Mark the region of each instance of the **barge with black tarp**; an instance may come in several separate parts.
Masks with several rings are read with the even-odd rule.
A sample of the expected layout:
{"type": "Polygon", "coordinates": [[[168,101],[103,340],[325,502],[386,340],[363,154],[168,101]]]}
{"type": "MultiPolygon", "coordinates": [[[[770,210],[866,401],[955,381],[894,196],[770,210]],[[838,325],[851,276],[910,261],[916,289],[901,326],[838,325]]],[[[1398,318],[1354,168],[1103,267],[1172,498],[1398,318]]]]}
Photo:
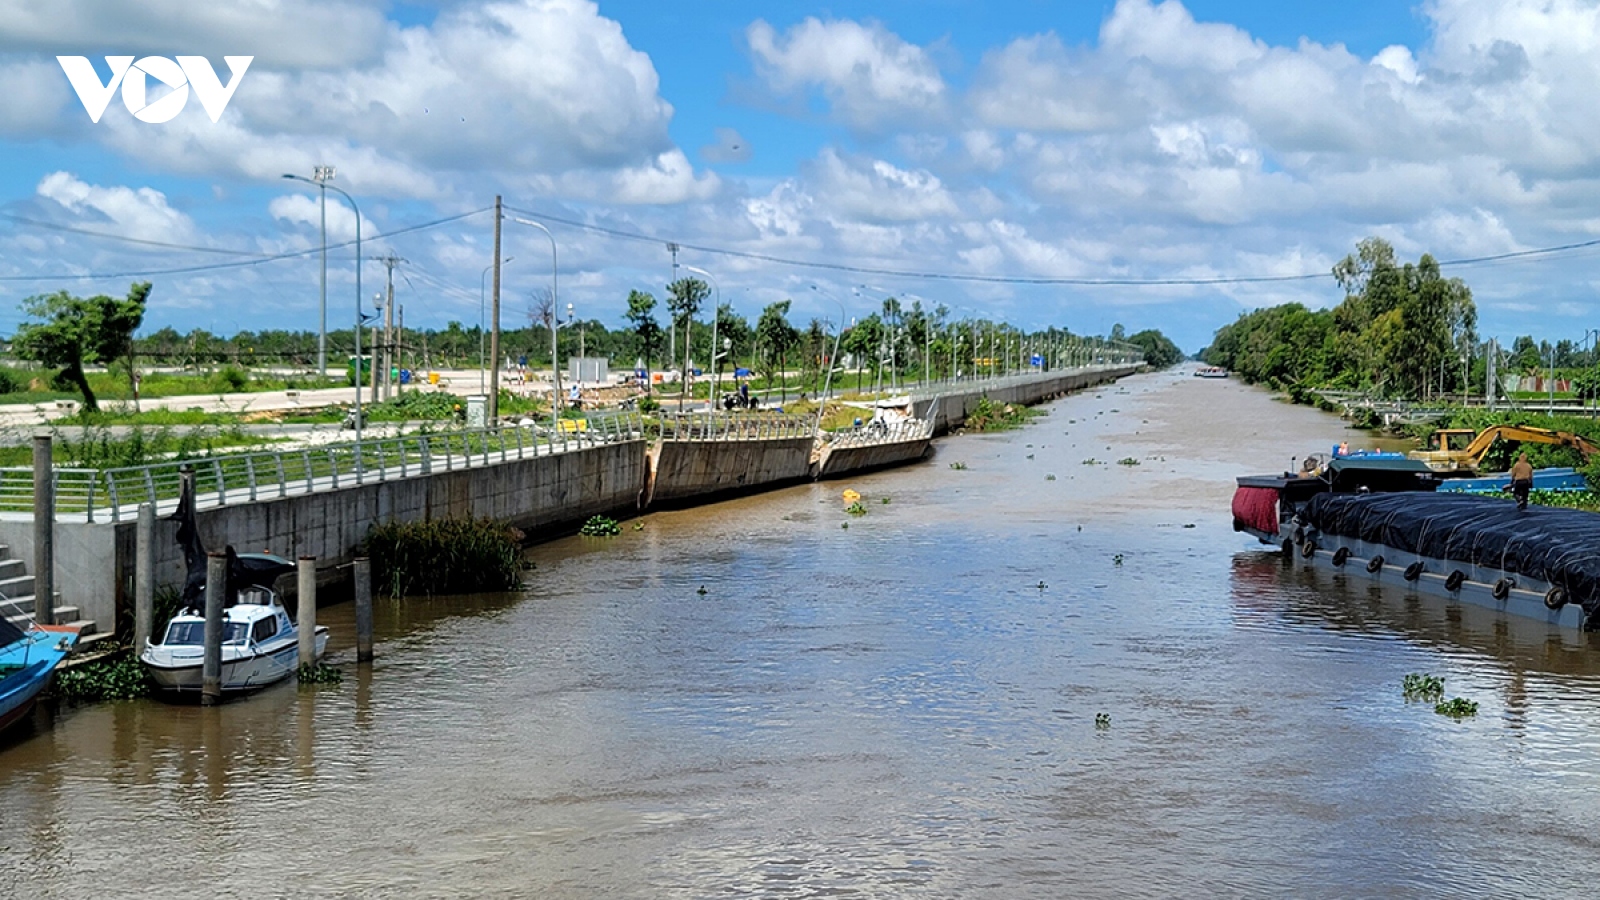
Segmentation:
{"type": "Polygon", "coordinates": [[[1320,476],[1241,476],[1233,503],[1234,528],[1281,547],[1293,564],[1328,566],[1347,574],[1485,606],[1564,627],[1600,630],[1600,514],[1542,506],[1519,510],[1507,500],[1475,495],[1433,492],[1437,483],[1407,475],[1404,464],[1386,462],[1379,481],[1364,481],[1350,472],[1320,476]]]}

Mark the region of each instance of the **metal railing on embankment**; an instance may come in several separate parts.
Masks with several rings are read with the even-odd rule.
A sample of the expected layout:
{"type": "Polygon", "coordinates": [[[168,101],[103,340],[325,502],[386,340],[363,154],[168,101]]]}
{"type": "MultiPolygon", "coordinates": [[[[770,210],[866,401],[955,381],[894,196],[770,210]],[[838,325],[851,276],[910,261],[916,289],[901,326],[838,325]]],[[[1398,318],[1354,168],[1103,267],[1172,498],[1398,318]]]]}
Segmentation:
{"type": "Polygon", "coordinates": [[[938,398],[935,397],[925,418],[914,418],[892,423],[879,420],[874,420],[863,426],[847,431],[825,432],[821,438],[823,446],[837,449],[883,445],[909,441],[927,440],[932,438],[938,406],[938,398]]]}
{"type": "Polygon", "coordinates": [[[814,438],[817,433],[815,416],[756,411],[744,412],[726,413],[674,413],[660,415],[660,435],[663,439],[676,441],[757,440],[796,438],[814,438]]]}
{"type": "MultiPolygon", "coordinates": [[[[611,442],[642,438],[645,428],[638,412],[626,412],[564,421],[553,431],[546,426],[471,429],[407,435],[377,440],[278,450],[267,450],[108,469],[56,468],[54,472],[56,514],[83,515],[88,522],[133,520],[139,505],[149,503],[162,512],[176,508],[181,470],[185,465],[195,470],[197,506],[207,508],[343,488],[432,473],[492,465],[525,458],[568,452],[611,442]]],[[[0,468],[0,512],[33,512],[32,467],[0,468]]]]}

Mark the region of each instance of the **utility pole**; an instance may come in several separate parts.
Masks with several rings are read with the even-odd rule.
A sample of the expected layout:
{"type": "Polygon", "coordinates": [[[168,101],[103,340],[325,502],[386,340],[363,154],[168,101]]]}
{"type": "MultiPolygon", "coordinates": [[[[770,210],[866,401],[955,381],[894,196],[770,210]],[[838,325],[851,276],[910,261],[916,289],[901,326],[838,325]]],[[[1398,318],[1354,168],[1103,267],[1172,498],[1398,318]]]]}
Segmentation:
{"type": "Polygon", "coordinates": [[[502,197],[496,194],[493,234],[492,330],[489,359],[491,366],[489,396],[487,401],[488,425],[498,422],[498,405],[500,342],[501,255],[502,197]]]}
{"type": "Polygon", "coordinates": [[[383,332],[382,354],[379,366],[381,373],[379,381],[382,387],[382,399],[389,399],[393,393],[393,379],[390,374],[395,360],[394,329],[395,324],[393,273],[395,267],[406,260],[397,257],[392,253],[379,259],[387,268],[387,283],[383,332]]]}
{"type": "MultiPolygon", "coordinates": [[[[668,242],[666,246],[672,256],[672,275],[671,282],[676,283],[678,279],[678,253],[681,246],[674,242],[668,242]]],[[[676,353],[675,340],[676,336],[675,327],[671,321],[669,313],[669,360],[676,364],[676,353]]],[[[680,377],[680,392],[682,389],[682,382],[680,377]]]]}

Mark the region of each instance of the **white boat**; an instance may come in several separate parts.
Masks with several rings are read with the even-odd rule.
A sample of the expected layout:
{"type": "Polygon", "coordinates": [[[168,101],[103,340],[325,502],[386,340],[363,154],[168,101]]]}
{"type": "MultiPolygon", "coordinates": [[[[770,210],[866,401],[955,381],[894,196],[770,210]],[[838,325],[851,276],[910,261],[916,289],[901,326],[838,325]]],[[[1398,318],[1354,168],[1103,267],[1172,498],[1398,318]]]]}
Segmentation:
{"type": "MultiPolygon", "coordinates": [[[[279,575],[294,568],[291,562],[262,554],[241,554],[237,558],[247,572],[232,604],[223,610],[223,641],[221,649],[221,689],[224,694],[249,692],[280,681],[297,671],[299,633],[296,625],[268,585],[279,575]]],[[[175,694],[199,693],[202,688],[205,618],[200,610],[190,608],[171,619],[159,643],[150,642],[139,656],[159,688],[175,694]]],[[[321,661],[328,641],[328,628],[319,625],[315,631],[315,658],[321,661]]]]}

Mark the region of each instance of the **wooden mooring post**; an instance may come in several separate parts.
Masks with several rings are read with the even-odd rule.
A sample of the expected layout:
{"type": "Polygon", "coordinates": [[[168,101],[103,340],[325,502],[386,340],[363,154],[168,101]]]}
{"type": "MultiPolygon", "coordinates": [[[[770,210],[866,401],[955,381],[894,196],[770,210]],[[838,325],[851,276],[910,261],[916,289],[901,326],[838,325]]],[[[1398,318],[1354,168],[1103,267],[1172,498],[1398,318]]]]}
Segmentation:
{"type": "Polygon", "coordinates": [[[33,563],[34,585],[34,619],[41,625],[54,625],[54,535],[53,528],[55,515],[52,437],[47,434],[36,434],[33,438],[33,462],[34,534],[33,563]]]}
{"type": "Polygon", "coordinates": [[[133,644],[133,651],[136,655],[143,652],[152,633],[153,627],[155,544],[155,511],[152,504],[142,504],[139,508],[136,529],[135,568],[135,614],[133,644]]]}
{"type": "Polygon", "coordinates": [[[370,662],[374,658],[373,645],[373,621],[370,559],[366,557],[357,557],[353,563],[354,592],[357,651],[357,663],[370,662]]]}
{"type": "Polygon", "coordinates": [[[315,666],[316,660],[316,629],[317,609],[316,558],[312,556],[299,556],[298,561],[298,597],[297,604],[298,656],[299,665],[303,667],[315,666]]]}
{"type": "Polygon", "coordinates": [[[209,706],[218,704],[221,699],[221,652],[224,630],[223,626],[224,596],[227,584],[227,555],[221,552],[209,552],[207,563],[207,579],[205,593],[205,619],[202,673],[202,705],[209,706]]]}

